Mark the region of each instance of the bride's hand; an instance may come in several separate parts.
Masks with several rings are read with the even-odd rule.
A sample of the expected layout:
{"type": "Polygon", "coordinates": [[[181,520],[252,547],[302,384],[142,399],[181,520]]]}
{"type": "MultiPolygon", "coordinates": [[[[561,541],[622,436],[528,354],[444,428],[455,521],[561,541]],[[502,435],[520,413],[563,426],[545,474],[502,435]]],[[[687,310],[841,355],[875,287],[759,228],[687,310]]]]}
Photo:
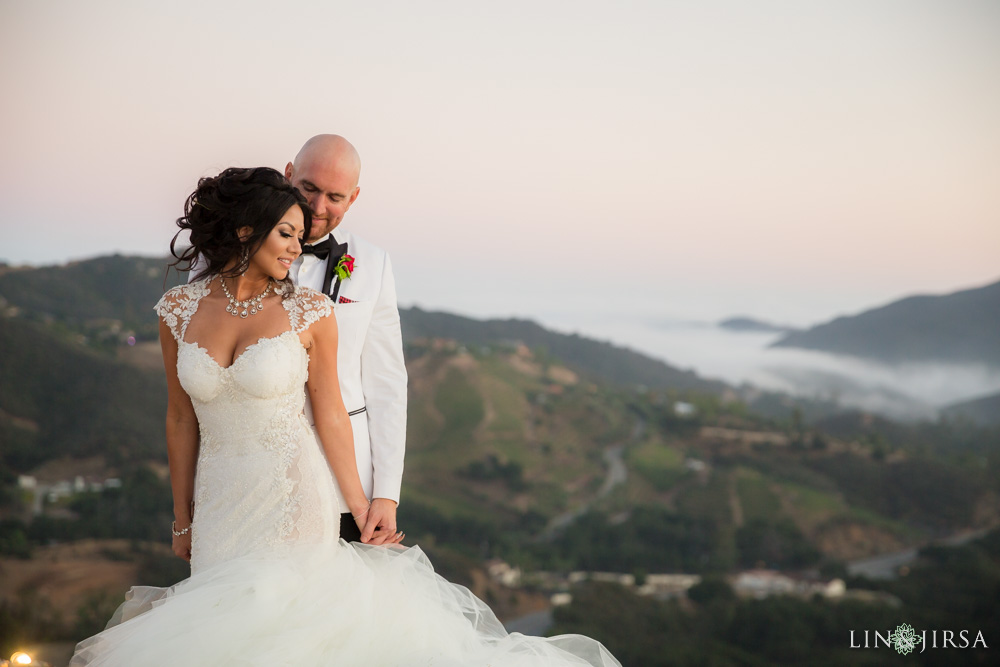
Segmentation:
{"type": "Polygon", "coordinates": [[[172,549],[175,554],[190,563],[191,558],[191,535],[189,530],[186,534],[178,536],[173,534],[172,541],[172,549]]]}
{"type": "Polygon", "coordinates": [[[362,543],[380,546],[388,546],[398,544],[405,538],[405,534],[400,531],[392,531],[384,526],[377,526],[372,529],[372,536],[366,540],[364,534],[368,523],[364,519],[356,520],[356,524],[362,534],[362,543]]]}

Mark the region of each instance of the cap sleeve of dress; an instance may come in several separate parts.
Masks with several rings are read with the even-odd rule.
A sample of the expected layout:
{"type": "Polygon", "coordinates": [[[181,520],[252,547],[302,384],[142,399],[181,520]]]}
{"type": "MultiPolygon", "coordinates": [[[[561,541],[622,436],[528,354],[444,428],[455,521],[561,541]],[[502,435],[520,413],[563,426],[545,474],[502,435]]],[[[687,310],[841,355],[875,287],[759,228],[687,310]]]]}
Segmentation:
{"type": "Polygon", "coordinates": [[[332,302],[328,296],[316,290],[299,285],[291,297],[284,299],[283,304],[288,312],[292,330],[296,333],[300,333],[306,330],[310,325],[319,320],[333,314],[334,310],[332,302]]]}
{"type": "Polygon", "coordinates": [[[191,318],[197,309],[199,301],[209,292],[207,280],[174,287],[166,292],[155,305],[154,309],[170,330],[176,341],[182,341],[191,318]]]}

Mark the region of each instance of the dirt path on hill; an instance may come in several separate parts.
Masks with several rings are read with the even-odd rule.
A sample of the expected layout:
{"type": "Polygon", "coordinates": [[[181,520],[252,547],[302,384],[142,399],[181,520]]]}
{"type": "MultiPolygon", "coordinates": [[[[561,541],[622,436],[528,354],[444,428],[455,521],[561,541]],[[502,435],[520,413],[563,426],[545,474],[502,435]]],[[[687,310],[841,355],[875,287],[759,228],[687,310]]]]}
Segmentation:
{"type": "Polygon", "coordinates": [[[736,474],[729,474],[728,487],[729,502],[733,523],[736,528],[741,528],[744,524],[744,516],[737,488],[736,474]]]}

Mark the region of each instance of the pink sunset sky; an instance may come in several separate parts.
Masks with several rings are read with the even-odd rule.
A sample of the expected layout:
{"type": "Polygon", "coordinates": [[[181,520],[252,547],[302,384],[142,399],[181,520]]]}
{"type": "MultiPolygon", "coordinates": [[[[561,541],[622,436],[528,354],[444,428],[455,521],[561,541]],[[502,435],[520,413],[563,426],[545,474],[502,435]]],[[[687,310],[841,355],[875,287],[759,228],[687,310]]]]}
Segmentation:
{"type": "Polygon", "coordinates": [[[795,325],[813,323],[915,293],[939,293],[1000,280],[1000,3],[990,0],[611,2],[223,2],[48,2],[5,0],[0,4],[0,259],[13,264],[48,264],[110,253],[164,255],[182,204],[198,178],[230,165],[283,167],[306,138],[320,132],[339,132],[356,144],[364,160],[361,196],[343,224],[391,251],[401,303],[477,315],[555,317],[597,309],[616,316],[718,318],[742,312],[795,325]]]}

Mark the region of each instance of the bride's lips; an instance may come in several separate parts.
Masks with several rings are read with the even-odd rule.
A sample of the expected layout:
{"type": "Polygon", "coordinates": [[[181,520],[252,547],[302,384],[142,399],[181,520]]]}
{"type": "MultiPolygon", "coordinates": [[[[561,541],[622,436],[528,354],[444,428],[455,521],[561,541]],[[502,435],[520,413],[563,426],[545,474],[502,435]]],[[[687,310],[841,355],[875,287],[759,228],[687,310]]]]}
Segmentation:
{"type": "Polygon", "coordinates": [[[293,259],[283,258],[278,258],[279,263],[281,263],[286,268],[290,268],[291,264],[293,263],[293,259]]]}

